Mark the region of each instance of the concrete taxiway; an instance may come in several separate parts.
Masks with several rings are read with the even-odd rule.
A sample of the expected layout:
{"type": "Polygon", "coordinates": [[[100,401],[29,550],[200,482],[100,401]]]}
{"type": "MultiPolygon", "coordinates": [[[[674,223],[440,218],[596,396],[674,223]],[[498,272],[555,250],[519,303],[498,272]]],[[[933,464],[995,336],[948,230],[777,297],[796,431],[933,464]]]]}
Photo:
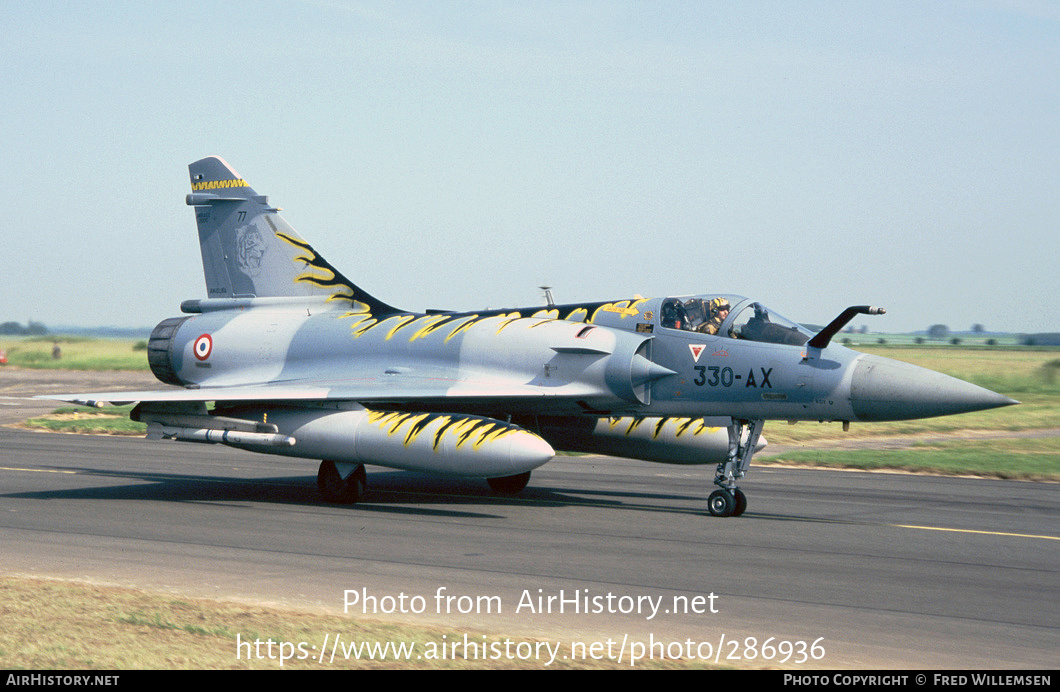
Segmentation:
{"type": "Polygon", "coordinates": [[[709,643],[727,666],[768,665],[761,655],[745,660],[767,642],[817,642],[822,655],[799,668],[1053,668],[1060,645],[1060,488],[1057,484],[754,467],[745,485],[751,506],[741,519],[714,519],[705,510],[713,469],[668,466],[602,457],[560,457],[535,472],[528,488],[516,498],[497,497],[479,480],[448,480],[369,467],[369,501],[353,506],[330,506],[317,498],[314,463],[212,446],[126,438],[50,434],[0,427],[0,539],[3,573],[83,579],[182,594],[341,612],[353,593],[360,603],[349,609],[360,618],[367,602],[371,617],[520,634],[558,641],[639,638],[644,641],[709,643]]]}

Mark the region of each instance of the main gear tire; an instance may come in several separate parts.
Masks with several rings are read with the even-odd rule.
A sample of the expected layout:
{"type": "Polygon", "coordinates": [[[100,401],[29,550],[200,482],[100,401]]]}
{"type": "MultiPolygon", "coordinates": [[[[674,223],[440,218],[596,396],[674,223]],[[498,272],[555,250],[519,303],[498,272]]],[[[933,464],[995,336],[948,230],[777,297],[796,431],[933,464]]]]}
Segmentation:
{"type": "Polygon", "coordinates": [[[492,491],[502,494],[509,495],[517,494],[525,488],[532,473],[528,471],[523,473],[510,476],[493,478],[486,479],[492,491]]]}
{"type": "Polygon", "coordinates": [[[732,516],[737,517],[741,516],[745,511],[747,507],[747,498],[741,489],[737,488],[734,493],[734,499],[735,503],[732,516]]]}
{"type": "Polygon", "coordinates": [[[318,472],[318,488],[325,501],[337,504],[353,504],[363,499],[366,491],[367,480],[364,465],[359,465],[347,478],[343,479],[334,461],[324,460],[320,465],[318,472]]]}

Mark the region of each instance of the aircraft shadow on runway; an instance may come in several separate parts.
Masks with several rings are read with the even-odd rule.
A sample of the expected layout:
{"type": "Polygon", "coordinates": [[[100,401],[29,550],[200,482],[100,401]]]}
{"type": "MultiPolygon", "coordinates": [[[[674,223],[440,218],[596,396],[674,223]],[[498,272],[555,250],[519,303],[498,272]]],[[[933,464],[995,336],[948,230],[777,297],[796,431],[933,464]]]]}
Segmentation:
{"type": "Polygon", "coordinates": [[[587,507],[618,508],[709,516],[704,499],[706,493],[677,495],[655,492],[584,490],[570,491],[565,489],[532,484],[515,496],[494,493],[483,480],[454,478],[399,471],[380,471],[371,474],[365,501],[350,505],[331,504],[320,499],[314,476],[279,476],[248,479],[219,476],[193,476],[167,473],[105,470],[96,468],[61,466],[53,469],[106,479],[134,481],[130,484],[108,485],[86,488],[9,493],[2,497],[52,500],[61,499],[136,500],[179,502],[259,502],[324,507],[353,512],[382,512],[462,518],[498,518],[505,515],[459,509],[468,506],[506,507],[525,506],[556,507],[572,505],[587,507]],[[656,503],[675,501],[689,504],[686,508],[656,503]]]}

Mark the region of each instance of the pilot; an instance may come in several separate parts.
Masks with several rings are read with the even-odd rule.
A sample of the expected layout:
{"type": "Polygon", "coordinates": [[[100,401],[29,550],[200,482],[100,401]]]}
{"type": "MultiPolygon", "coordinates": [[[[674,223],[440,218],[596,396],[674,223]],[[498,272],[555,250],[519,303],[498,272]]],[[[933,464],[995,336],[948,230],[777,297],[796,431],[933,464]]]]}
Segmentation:
{"type": "Polygon", "coordinates": [[[729,302],[723,298],[717,298],[709,302],[709,306],[710,310],[711,318],[700,325],[696,330],[702,333],[713,334],[717,334],[720,329],[721,325],[728,316],[731,307],[729,302]]]}
{"type": "Polygon", "coordinates": [[[709,319],[709,301],[699,298],[691,298],[684,303],[683,306],[689,318],[689,325],[695,331],[709,319]]]}
{"type": "Polygon", "coordinates": [[[691,329],[687,315],[683,306],[680,302],[675,301],[671,301],[664,304],[662,308],[661,322],[662,326],[674,329],[687,330],[691,329]]]}

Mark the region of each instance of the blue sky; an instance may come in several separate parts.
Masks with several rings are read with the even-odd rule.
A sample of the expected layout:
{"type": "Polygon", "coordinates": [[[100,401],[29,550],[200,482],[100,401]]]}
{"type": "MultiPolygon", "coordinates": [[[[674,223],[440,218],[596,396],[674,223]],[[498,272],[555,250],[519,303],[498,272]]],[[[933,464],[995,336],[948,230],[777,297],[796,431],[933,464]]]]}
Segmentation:
{"type": "Polygon", "coordinates": [[[998,331],[1060,331],[1060,5],[1046,0],[980,0],[924,2],[343,2],[0,2],[5,38],[0,44],[0,159],[3,251],[0,255],[0,321],[150,327],[205,291],[192,210],[184,205],[188,163],[207,155],[224,156],[322,254],[368,292],[405,309],[471,309],[536,304],[546,283],[560,302],[715,291],[754,296],[794,320],[824,323],[849,304],[882,304],[889,314],[865,320],[876,331],[906,331],[943,323],[958,331],[977,323],[998,331]]]}

